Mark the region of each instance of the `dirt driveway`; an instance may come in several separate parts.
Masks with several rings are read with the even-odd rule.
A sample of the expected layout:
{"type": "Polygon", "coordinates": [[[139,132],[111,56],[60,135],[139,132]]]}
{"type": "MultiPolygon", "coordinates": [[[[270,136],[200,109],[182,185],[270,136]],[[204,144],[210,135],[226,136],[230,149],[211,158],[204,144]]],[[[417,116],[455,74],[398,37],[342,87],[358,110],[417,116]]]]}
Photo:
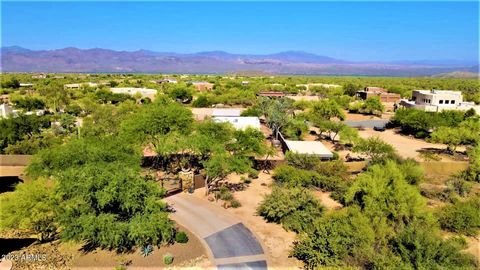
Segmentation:
{"type": "MultiPolygon", "coordinates": [[[[384,141],[390,144],[395,148],[399,155],[405,158],[413,158],[421,162],[420,154],[419,150],[432,148],[439,149],[444,149],[447,147],[442,144],[435,144],[427,142],[424,140],[416,139],[413,137],[408,136],[399,134],[393,129],[388,129],[383,132],[379,132],[372,129],[366,129],[359,132],[360,137],[365,138],[374,137],[378,137],[384,141]]],[[[458,146],[459,151],[465,150],[458,146]]]]}

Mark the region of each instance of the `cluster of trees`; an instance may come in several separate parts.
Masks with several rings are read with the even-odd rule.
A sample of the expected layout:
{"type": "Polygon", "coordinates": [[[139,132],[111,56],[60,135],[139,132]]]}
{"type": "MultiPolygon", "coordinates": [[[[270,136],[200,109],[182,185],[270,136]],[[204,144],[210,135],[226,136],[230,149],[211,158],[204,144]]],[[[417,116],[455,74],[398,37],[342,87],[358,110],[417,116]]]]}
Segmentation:
{"type": "Polygon", "coordinates": [[[13,96],[11,100],[16,108],[24,109],[28,111],[32,111],[38,109],[45,109],[46,105],[45,101],[42,99],[38,97],[25,96],[23,97],[16,97],[15,99],[13,96]]]}
{"type": "Polygon", "coordinates": [[[378,269],[402,268],[427,269],[474,269],[476,266],[474,258],[462,252],[466,245],[465,241],[460,238],[443,239],[441,229],[473,236],[479,231],[478,206],[478,196],[463,202],[459,201],[438,211],[432,211],[427,208],[425,199],[421,196],[418,185],[423,181],[424,173],[416,161],[409,159],[405,160],[398,157],[391,146],[377,138],[356,141],[353,150],[368,156],[371,161],[367,170],[354,178],[347,171],[343,163],[336,161],[323,162],[313,156],[286,153],[287,164],[277,167],[274,172],[275,185],[271,194],[267,195],[256,211],[269,222],[280,223],[285,229],[297,232],[298,236],[291,254],[304,262],[307,269],[314,269],[321,267],[336,267],[378,269]],[[311,192],[311,188],[332,192],[332,197],[343,204],[343,209],[326,212],[323,207],[311,192]]]}
{"type": "Polygon", "coordinates": [[[376,97],[370,97],[368,98],[364,101],[356,101],[349,104],[348,108],[349,112],[355,113],[359,113],[375,115],[380,115],[385,111],[385,107],[382,103],[379,97],[375,96],[376,97]]]}
{"type": "Polygon", "coordinates": [[[165,99],[158,99],[152,104],[141,108],[138,112],[122,123],[120,135],[127,136],[130,141],[141,143],[149,143],[162,158],[167,159],[169,164],[174,164],[177,170],[183,167],[192,168],[198,171],[204,169],[206,174],[206,182],[207,192],[231,172],[243,173],[252,171],[253,158],[262,156],[268,153],[269,149],[263,144],[263,134],[258,130],[251,128],[243,130],[236,130],[228,123],[217,123],[213,121],[206,121],[194,124],[193,117],[191,111],[177,103],[173,103],[165,99]]]}
{"type": "Polygon", "coordinates": [[[392,161],[387,161],[381,164],[372,165],[368,170],[357,177],[344,194],[343,203],[345,207],[341,210],[328,213],[314,220],[311,227],[300,234],[291,254],[305,262],[306,267],[311,269],[323,266],[346,267],[358,267],[372,269],[379,269],[402,268],[408,269],[469,268],[473,269],[475,265],[474,259],[460,251],[464,246],[456,238],[444,240],[440,235],[439,223],[433,214],[427,210],[425,200],[420,194],[416,185],[410,184],[408,179],[410,174],[402,165],[392,161]]]}
{"type": "Polygon", "coordinates": [[[140,156],[131,144],[115,136],[106,136],[102,137],[89,137],[71,140],[65,144],[40,151],[28,168],[28,174],[33,180],[28,183],[20,184],[14,192],[1,196],[1,228],[25,228],[40,234],[40,240],[49,240],[58,235],[62,240],[73,240],[85,243],[89,246],[121,250],[150,244],[157,245],[172,241],[175,231],[174,223],[169,220],[165,204],[160,201],[163,192],[155,182],[147,180],[140,176],[140,156]],[[30,214],[23,213],[35,209],[30,214]]]}
{"type": "Polygon", "coordinates": [[[393,126],[400,126],[402,133],[414,135],[419,138],[425,138],[435,129],[441,127],[449,127],[454,128],[458,127],[461,122],[470,118],[475,118],[474,114],[470,111],[465,112],[459,111],[448,110],[440,112],[427,112],[420,110],[402,108],[397,110],[391,121],[393,126]]]}
{"type": "Polygon", "coordinates": [[[51,116],[49,115],[40,116],[34,115],[27,115],[21,114],[17,117],[11,118],[5,118],[0,120],[0,153],[5,153],[8,146],[14,145],[21,141],[26,141],[30,140],[42,132],[42,130],[50,127],[51,122],[51,116]]]}

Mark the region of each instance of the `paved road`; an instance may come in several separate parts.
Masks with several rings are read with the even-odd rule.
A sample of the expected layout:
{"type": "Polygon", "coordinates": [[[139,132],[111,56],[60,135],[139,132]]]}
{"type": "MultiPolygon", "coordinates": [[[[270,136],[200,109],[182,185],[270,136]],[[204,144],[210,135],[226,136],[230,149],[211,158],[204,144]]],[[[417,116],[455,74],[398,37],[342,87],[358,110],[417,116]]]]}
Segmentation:
{"type": "Polygon", "coordinates": [[[210,258],[218,268],[223,270],[234,269],[267,269],[267,264],[263,249],[251,231],[237,218],[226,210],[218,206],[187,194],[182,193],[164,199],[177,211],[171,215],[171,218],[189,230],[202,240],[203,244],[207,247],[210,258]]]}
{"type": "Polygon", "coordinates": [[[389,121],[390,120],[377,119],[379,120],[368,120],[354,121],[350,121],[348,120],[343,122],[347,125],[351,127],[357,127],[372,128],[376,126],[378,127],[382,127],[386,125],[389,121]]]}

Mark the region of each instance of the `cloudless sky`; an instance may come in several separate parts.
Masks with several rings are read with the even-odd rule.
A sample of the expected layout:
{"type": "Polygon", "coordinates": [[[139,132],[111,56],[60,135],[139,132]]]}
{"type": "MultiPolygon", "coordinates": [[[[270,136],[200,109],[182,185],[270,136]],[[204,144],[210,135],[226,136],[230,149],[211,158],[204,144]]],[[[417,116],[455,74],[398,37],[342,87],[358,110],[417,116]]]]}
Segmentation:
{"type": "Polygon", "coordinates": [[[142,49],[183,53],[218,50],[234,53],[264,54],[290,50],[300,50],[341,59],[363,61],[367,60],[386,61],[397,60],[444,59],[479,60],[479,2],[469,2],[280,2],[79,2],[2,2],[1,18],[2,22],[1,46],[16,45],[31,49],[54,49],[67,47],[90,48],[101,48],[132,51],[142,49]]]}

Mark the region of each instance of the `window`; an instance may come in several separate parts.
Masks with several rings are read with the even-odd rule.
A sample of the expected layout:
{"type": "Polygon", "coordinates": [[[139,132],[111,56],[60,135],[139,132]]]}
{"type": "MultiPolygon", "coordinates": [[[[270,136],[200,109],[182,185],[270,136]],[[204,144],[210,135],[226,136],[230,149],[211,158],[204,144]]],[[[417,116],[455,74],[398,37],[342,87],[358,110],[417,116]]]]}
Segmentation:
{"type": "Polygon", "coordinates": [[[445,100],[445,104],[449,104],[449,100],[445,100]]]}
{"type": "Polygon", "coordinates": [[[443,104],[443,100],[439,100],[439,104],[443,104]]]}
{"type": "Polygon", "coordinates": [[[451,100],[451,104],[455,104],[455,100],[451,100]]]}

